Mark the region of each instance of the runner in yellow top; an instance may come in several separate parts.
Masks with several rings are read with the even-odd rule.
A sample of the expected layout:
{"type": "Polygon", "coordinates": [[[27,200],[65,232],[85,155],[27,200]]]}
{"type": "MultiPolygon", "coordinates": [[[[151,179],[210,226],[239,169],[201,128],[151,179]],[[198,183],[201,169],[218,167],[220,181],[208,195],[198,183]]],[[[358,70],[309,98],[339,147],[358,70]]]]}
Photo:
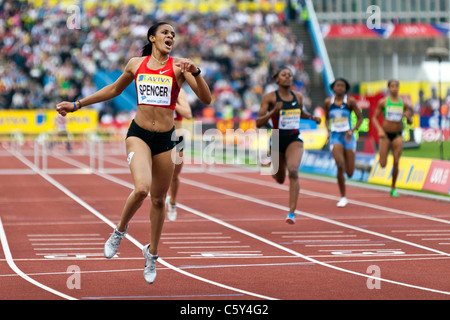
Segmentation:
{"type": "Polygon", "coordinates": [[[389,150],[392,149],[393,159],[392,180],[391,191],[390,193],[392,197],[398,197],[399,195],[396,189],[396,184],[399,168],[399,160],[402,154],[403,144],[402,134],[403,128],[402,118],[406,116],[408,124],[412,124],[412,109],[410,105],[402,100],[399,94],[399,81],[395,80],[388,81],[389,96],[384,98],[380,101],[374,114],[372,120],[378,132],[379,138],[379,163],[382,168],[386,167],[389,150]],[[383,114],[384,120],[382,126],[378,120],[381,114],[383,114]]]}

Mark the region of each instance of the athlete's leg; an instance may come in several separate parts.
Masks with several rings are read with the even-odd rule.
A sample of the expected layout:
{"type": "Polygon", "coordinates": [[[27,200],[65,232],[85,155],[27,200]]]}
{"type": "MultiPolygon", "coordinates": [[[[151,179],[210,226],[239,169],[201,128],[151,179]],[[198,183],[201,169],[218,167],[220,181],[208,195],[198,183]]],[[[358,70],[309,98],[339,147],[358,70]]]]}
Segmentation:
{"type": "Polygon", "coordinates": [[[288,171],[289,183],[289,204],[290,212],[294,212],[296,210],[298,198],[300,190],[300,184],[298,174],[298,172],[302,157],[303,153],[303,142],[299,141],[293,141],[288,147],[285,154],[287,171],[288,171]]]}
{"type": "Polygon", "coordinates": [[[348,177],[351,178],[353,175],[355,167],[355,151],[354,153],[353,149],[344,149],[345,161],[345,171],[348,177]]]}
{"type": "MultiPolygon", "coordinates": [[[[175,165],[174,171],[172,179],[170,186],[170,203],[174,205],[175,203],[176,205],[176,200],[180,183],[180,179],[179,176],[181,172],[183,166],[183,162],[180,163],[175,165]]],[[[179,156],[182,160],[183,156],[183,151],[179,152],[179,156]]]]}
{"type": "Polygon", "coordinates": [[[332,149],[332,154],[336,164],[337,168],[337,178],[339,189],[342,198],[346,196],[345,183],[345,178],[344,174],[345,168],[344,145],[338,143],[337,144],[333,144],[332,149]]]}
{"type": "Polygon", "coordinates": [[[402,153],[403,147],[403,139],[401,135],[400,135],[392,141],[393,164],[392,176],[392,180],[391,189],[395,191],[397,178],[398,177],[399,167],[399,161],[402,153]]]}
{"type": "Polygon", "coordinates": [[[171,158],[171,151],[166,152],[153,156],[151,191],[150,189],[151,199],[151,206],[150,215],[151,227],[149,252],[155,256],[157,253],[165,217],[165,198],[170,185],[174,169],[174,165],[171,158]]]}
{"type": "Polygon", "coordinates": [[[134,188],[127,200],[122,212],[121,219],[117,227],[118,230],[122,232],[126,231],[127,225],[150,192],[151,180],[152,180],[151,173],[152,160],[150,148],[148,146],[144,141],[136,137],[128,137],[126,140],[126,150],[128,157],[129,165],[134,183],[134,188]]]}
{"type": "Polygon", "coordinates": [[[276,163],[277,171],[273,173],[272,177],[274,178],[277,183],[282,184],[284,183],[286,176],[286,164],[285,155],[284,153],[276,152],[272,150],[271,154],[272,164],[273,167],[276,163]]]}
{"type": "Polygon", "coordinates": [[[382,168],[385,168],[387,164],[387,159],[391,143],[390,139],[386,136],[384,137],[380,137],[379,142],[379,163],[382,168]]]}

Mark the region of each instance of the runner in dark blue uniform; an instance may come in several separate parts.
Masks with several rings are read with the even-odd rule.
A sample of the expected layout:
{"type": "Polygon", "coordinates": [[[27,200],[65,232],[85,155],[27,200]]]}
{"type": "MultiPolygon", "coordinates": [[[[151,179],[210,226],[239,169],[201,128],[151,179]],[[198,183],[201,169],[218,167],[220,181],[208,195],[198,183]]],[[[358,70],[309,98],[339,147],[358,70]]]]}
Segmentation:
{"type": "Polygon", "coordinates": [[[258,128],[263,127],[271,120],[273,128],[271,142],[271,153],[272,161],[276,163],[278,169],[273,175],[274,179],[280,184],[284,183],[287,169],[290,183],[289,194],[289,206],[290,210],[286,218],[286,222],[290,224],[295,224],[295,214],[300,186],[298,178],[298,172],[303,152],[303,142],[300,132],[300,119],[311,119],[320,124],[321,119],[303,111],[303,97],[301,93],[292,91],[293,81],[293,74],[289,68],[284,67],[279,70],[274,77],[275,80],[279,86],[278,90],[264,95],[261,102],[261,105],[256,122],[258,128]]]}

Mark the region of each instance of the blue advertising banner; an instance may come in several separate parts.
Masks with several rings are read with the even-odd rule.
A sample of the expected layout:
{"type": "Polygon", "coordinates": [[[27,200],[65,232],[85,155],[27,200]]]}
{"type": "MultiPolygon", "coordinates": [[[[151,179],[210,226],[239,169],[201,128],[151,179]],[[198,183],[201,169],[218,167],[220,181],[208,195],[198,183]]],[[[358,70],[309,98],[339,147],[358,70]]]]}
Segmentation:
{"type": "MultiPolygon", "coordinates": [[[[306,150],[303,155],[301,164],[300,165],[300,172],[318,174],[335,177],[337,173],[337,168],[333,157],[329,151],[320,151],[306,150]]],[[[355,171],[351,180],[362,181],[367,182],[370,174],[370,169],[375,161],[375,154],[360,153],[356,153],[355,167],[356,167],[355,171]]]]}

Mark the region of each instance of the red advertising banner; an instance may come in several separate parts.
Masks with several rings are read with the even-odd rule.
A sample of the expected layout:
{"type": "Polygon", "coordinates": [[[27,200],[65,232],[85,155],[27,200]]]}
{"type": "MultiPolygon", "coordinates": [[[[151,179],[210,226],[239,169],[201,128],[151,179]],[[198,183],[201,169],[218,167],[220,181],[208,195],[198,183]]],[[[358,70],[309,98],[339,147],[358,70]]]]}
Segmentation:
{"type": "Polygon", "coordinates": [[[450,161],[445,161],[433,160],[427,175],[426,180],[423,186],[423,190],[431,191],[445,194],[449,194],[450,190],[450,161]]]}
{"type": "Polygon", "coordinates": [[[437,129],[427,128],[423,128],[421,129],[422,135],[422,141],[425,142],[437,142],[441,141],[441,134],[443,135],[444,141],[449,141],[450,139],[450,130],[448,129],[441,130],[437,129]]]}
{"type": "Polygon", "coordinates": [[[393,31],[390,35],[391,38],[406,38],[411,37],[420,38],[441,37],[444,35],[431,25],[427,24],[399,24],[395,26],[393,31]]]}
{"type": "Polygon", "coordinates": [[[336,39],[375,38],[412,38],[410,37],[421,38],[448,37],[449,27],[447,24],[397,24],[390,23],[386,24],[382,24],[379,29],[370,29],[364,24],[325,24],[321,25],[322,34],[325,39],[338,38],[336,39]]]}
{"type": "Polygon", "coordinates": [[[322,26],[322,31],[324,38],[340,38],[344,39],[353,38],[379,38],[379,35],[374,31],[370,29],[365,25],[361,24],[362,25],[356,24],[351,25],[337,24],[327,24],[322,26]]]}

